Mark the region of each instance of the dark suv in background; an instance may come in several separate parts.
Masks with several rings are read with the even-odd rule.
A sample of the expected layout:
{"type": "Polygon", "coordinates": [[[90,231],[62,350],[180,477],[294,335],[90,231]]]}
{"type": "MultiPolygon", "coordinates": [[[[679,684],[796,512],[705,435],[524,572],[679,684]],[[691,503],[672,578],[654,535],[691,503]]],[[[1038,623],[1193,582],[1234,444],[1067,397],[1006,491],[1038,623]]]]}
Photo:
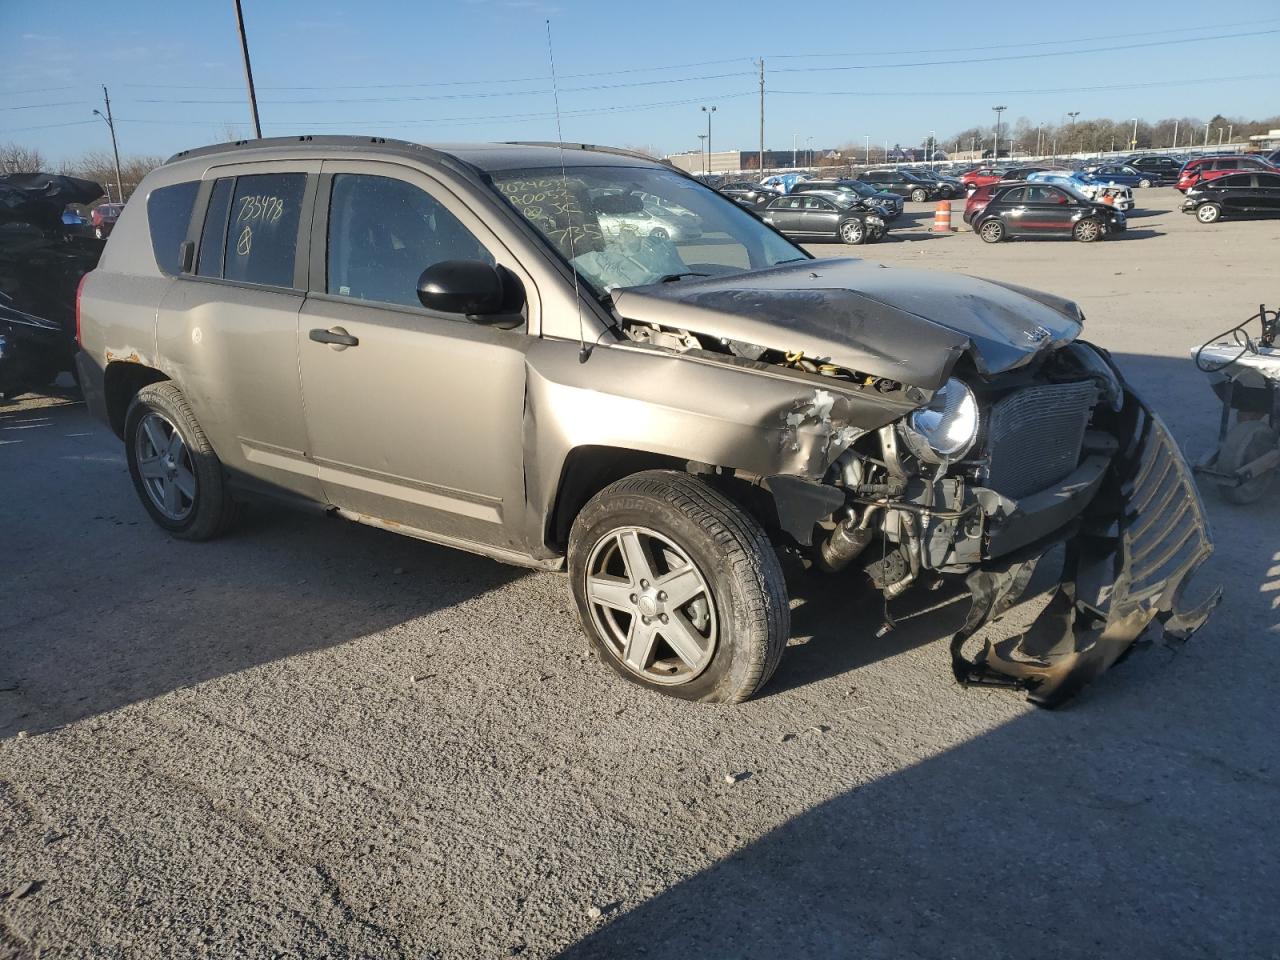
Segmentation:
{"type": "Polygon", "coordinates": [[[861,175],[859,179],[877,189],[893,193],[910,199],[914,202],[923,202],[939,198],[943,193],[941,185],[924,180],[905,170],[872,170],[861,175]]]}

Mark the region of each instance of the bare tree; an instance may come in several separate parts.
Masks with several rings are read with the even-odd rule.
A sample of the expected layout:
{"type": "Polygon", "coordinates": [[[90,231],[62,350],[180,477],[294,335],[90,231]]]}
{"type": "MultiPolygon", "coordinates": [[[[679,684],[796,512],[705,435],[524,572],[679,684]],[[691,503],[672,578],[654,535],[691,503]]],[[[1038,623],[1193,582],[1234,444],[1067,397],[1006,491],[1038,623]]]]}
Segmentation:
{"type": "Polygon", "coordinates": [[[0,174],[40,172],[46,168],[46,161],[43,155],[36,149],[27,147],[14,143],[0,144],[0,174]]]}

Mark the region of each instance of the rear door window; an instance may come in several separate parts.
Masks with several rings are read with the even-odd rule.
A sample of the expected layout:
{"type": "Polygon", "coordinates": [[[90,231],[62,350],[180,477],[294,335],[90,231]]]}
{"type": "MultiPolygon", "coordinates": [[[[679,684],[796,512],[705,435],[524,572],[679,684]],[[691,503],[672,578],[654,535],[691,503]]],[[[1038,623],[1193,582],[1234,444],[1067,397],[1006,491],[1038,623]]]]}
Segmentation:
{"type": "Polygon", "coordinates": [[[191,181],[157,188],[149,193],[147,200],[147,211],[154,257],[159,268],[167,274],[173,275],[180,272],[179,247],[186,238],[196,196],[200,185],[199,181],[191,181]]]}
{"type": "Polygon", "coordinates": [[[301,206],[306,184],[306,173],[281,173],[242,176],[237,179],[232,201],[227,236],[223,276],[228,280],[290,288],[294,286],[294,272],[297,249],[301,206]]]}
{"type": "Polygon", "coordinates": [[[213,277],[221,277],[223,272],[226,233],[231,196],[234,185],[234,178],[222,178],[215,181],[202,229],[196,274],[200,276],[213,277]]]}

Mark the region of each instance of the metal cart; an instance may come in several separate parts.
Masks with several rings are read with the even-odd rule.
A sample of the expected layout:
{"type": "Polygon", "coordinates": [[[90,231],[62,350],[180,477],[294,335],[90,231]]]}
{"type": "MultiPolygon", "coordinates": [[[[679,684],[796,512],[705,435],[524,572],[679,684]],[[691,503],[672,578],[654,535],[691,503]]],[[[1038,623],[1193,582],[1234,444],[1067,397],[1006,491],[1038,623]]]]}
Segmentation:
{"type": "Polygon", "coordinates": [[[1194,472],[1214,479],[1223,498],[1235,504],[1249,504],[1263,498],[1280,475],[1280,348],[1275,344],[1280,333],[1280,312],[1261,306],[1258,314],[1220,337],[1192,351],[1198,368],[1210,376],[1211,386],[1222,402],[1218,448],[1207,460],[1193,467],[1194,472]],[[1255,341],[1246,332],[1255,320],[1261,323],[1262,337],[1255,341]]]}

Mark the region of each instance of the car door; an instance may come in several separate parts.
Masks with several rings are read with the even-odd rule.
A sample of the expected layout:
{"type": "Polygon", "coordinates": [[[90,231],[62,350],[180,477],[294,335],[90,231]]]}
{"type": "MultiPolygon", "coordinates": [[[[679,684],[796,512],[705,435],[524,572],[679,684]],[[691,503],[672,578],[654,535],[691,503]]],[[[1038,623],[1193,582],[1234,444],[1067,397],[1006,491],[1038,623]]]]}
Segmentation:
{"type": "Polygon", "coordinates": [[[1010,236],[1026,236],[1030,229],[1025,223],[1027,215],[1026,197],[1027,189],[1023,186],[1004,190],[1000,195],[988,203],[985,213],[998,216],[1004,223],[1006,231],[1010,236]]]}
{"type": "Polygon", "coordinates": [[[1237,214],[1251,212],[1254,206],[1253,187],[1253,177],[1247,173],[1233,173],[1214,179],[1211,183],[1218,195],[1222,207],[1225,212],[1237,214]]]}
{"type": "Polygon", "coordinates": [[[1062,232],[1070,229],[1070,225],[1073,208],[1066,194],[1057,188],[1047,184],[1038,184],[1024,188],[1024,195],[1021,207],[1022,213],[1022,226],[1026,233],[1032,235],[1042,235],[1062,232]]]}
{"type": "Polygon", "coordinates": [[[1256,186],[1256,202],[1260,212],[1273,215],[1280,214],[1280,174],[1274,174],[1262,172],[1254,174],[1256,186]]]}
{"type": "Polygon", "coordinates": [[[309,295],[300,316],[300,368],[311,454],[328,501],[352,515],[464,545],[469,542],[516,548],[524,482],[522,445],[525,387],[525,353],[530,339],[524,326],[508,330],[471,322],[463,316],[426,310],[417,302],[417,279],[426,267],[447,260],[476,260],[501,266],[525,288],[527,320],[536,317],[537,295],[530,276],[458,196],[422,171],[392,163],[325,161],[317,194],[309,295]]]}
{"type": "Polygon", "coordinates": [[[810,195],[802,197],[802,228],[805,235],[829,240],[835,237],[840,216],[839,212],[833,203],[825,198],[810,195]]]}
{"type": "Polygon", "coordinates": [[[201,182],[187,239],[194,247],[190,268],[168,288],[156,314],[157,346],[166,368],[175,376],[217,455],[239,484],[275,495],[320,500],[323,495],[314,466],[306,459],[307,435],[298,376],[298,315],[304,301],[311,214],[320,161],[235,164],[209,168],[201,182]]]}
{"type": "Polygon", "coordinates": [[[766,209],[768,221],[778,230],[789,235],[797,235],[802,232],[802,214],[801,205],[802,195],[795,195],[779,198],[770,202],[766,209]]]}

